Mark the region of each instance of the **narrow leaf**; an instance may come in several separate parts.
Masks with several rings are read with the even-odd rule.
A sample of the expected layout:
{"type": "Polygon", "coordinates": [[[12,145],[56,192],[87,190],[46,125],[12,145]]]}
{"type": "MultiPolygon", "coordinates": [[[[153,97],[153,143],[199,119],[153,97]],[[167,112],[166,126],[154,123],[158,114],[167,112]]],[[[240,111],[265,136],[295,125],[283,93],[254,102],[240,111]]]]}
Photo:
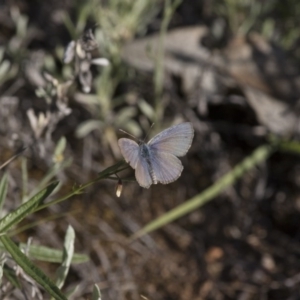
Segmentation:
{"type": "Polygon", "coordinates": [[[81,138],[85,137],[87,135],[93,131],[93,130],[97,130],[101,129],[102,126],[103,128],[103,124],[101,121],[97,120],[89,120],[82,123],[77,127],[76,132],[76,137],[81,138]]]}
{"type": "Polygon", "coordinates": [[[99,173],[98,174],[98,179],[107,177],[121,171],[122,170],[128,168],[128,164],[124,161],[121,161],[112,166],[107,168],[99,173]]]}
{"type": "Polygon", "coordinates": [[[0,265],[0,286],[2,286],[2,281],[4,270],[4,265],[6,261],[5,253],[1,253],[3,252],[1,250],[0,265]]]}
{"type": "Polygon", "coordinates": [[[28,174],[27,163],[27,159],[26,157],[22,157],[21,163],[22,169],[22,203],[26,202],[25,200],[28,194],[28,174]]]}
{"type": "Polygon", "coordinates": [[[153,120],[155,115],[155,112],[152,106],[147,102],[143,99],[139,99],[138,104],[139,107],[142,112],[149,120],[153,120]]]}
{"type": "Polygon", "coordinates": [[[150,222],[144,227],[133,235],[131,238],[132,240],[140,237],[145,234],[155,230],[191,212],[200,207],[217,196],[227,187],[232,184],[246,172],[252,168],[256,165],[264,161],[273,153],[274,147],[270,145],[265,145],[256,149],[251,155],[246,158],[231,171],[218,180],[211,186],[202,192],[186,202],[176,207],[170,211],[154,220],[150,222]]]}
{"type": "Polygon", "coordinates": [[[65,136],[61,137],[57,144],[55,149],[53,158],[56,163],[60,163],[63,159],[63,153],[65,150],[67,143],[67,141],[65,137],[63,137],[65,136]]]}
{"type": "Polygon", "coordinates": [[[14,270],[6,265],[4,265],[3,268],[3,273],[7,280],[15,287],[19,289],[23,288],[22,287],[21,282],[20,284],[19,279],[16,275],[14,270]]]}
{"type": "MultiPolygon", "coordinates": [[[[68,298],[72,296],[72,295],[76,293],[79,287],[79,285],[77,285],[73,287],[65,293],[68,298]]],[[[75,297],[71,298],[74,299],[74,298],[75,297]]]]}
{"type": "Polygon", "coordinates": [[[24,255],[15,243],[6,235],[1,235],[0,239],[3,244],[12,257],[21,268],[31,277],[38,283],[53,297],[58,300],[67,300],[67,299],[55,284],[38,268],[28,259],[26,255],[24,255]]]}
{"type": "Polygon", "coordinates": [[[296,154],[300,154],[300,143],[297,141],[287,141],[283,142],[280,142],[279,145],[279,150],[288,152],[292,152],[296,154]]]}
{"type": "Polygon", "coordinates": [[[93,288],[92,299],[93,300],[101,300],[101,292],[98,286],[95,284],[93,288]]]}
{"type": "Polygon", "coordinates": [[[69,225],[67,231],[65,238],[64,245],[63,254],[63,258],[61,266],[58,268],[57,272],[57,276],[56,285],[60,288],[62,288],[70,268],[71,262],[74,252],[75,231],[74,231],[73,227],[69,225]]]}
{"type": "Polygon", "coordinates": [[[2,214],[2,210],[4,202],[6,198],[8,186],[7,174],[5,173],[1,179],[0,184],[0,217],[2,214]]]}
{"type": "MultiPolygon", "coordinates": [[[[29,247],[29,251],[28,253],[29,257],[42,261],[56,263],[61,263],[63,259],[63,251],[61,250],[56,249],[38,245],[30,245],[29,247]]],[[[72,258],[72,263],[74,264],[78,264],[83,263],[89,261],[89,257],[87,255],[75,253],[72,258]]],[[[20,246],[21,248],[25,248],[26,244],[21,243],[20,246]]],[[[2,246],[0,243],[0,247],[2,246]]]]}
{"type": "Polygon", "coordinates": [[[8,214],[3,218],[0,221],[0,232],[4,232],[6,231],[14,225],[18,223],[23,219],[29,214],[35,211],[35,210],[52,192],[57,186],[59,182],[56,182],[51,184],[47,187],[41,191],[39,192],[29,200],[14,211],[8,214]]]}

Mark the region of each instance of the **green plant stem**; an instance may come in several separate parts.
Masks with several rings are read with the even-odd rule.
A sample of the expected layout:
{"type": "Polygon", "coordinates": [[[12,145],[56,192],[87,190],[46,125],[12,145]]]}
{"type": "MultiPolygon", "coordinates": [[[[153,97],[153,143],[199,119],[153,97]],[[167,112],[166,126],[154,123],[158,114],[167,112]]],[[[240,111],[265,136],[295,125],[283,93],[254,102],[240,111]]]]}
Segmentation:
{"type": "Polygon", "coordinates": [[[183,0],[177,0],[172,3],[171,0],[165,0],[164,4],[164,14],[160,31],[159,41],[157,54],[155,62],[154,79],[154,83],[155,105],[155,119],[153,120],[155,124],[159,124],[163,115],[162,94],[163,90],[164,76],[164,42],[168,27],[172,17],[176,9],[183,0]]]}
{"type": "Polygon", "coordinates": [[[178,206],[155,220],[150,222],[144,227],[133,235],[131,238],[131,240],[137,239],[145,234],[155,230],[191,212],[200,207],[217,196],[227,187],[231,185],[247,171],[268,158],[272,154],[275,149],[275,145],[263,145],[255,150],[251,155],[246,158],[231,171],[218,180],[211,186],[202,192],[186,202],[178,206]]]}
{"type": "Polygon", "coordinates": [[[27,224],[23,226],[8,232],[7,235],[10,237],[16,236],[16,235],[29,229],[45,223],[50,221],[65,217],[68,215],[73,215],[80,212],[80,210],[76,210],[72,211],[69,211],[65,213],[55,214],[49,216],[40,220],[33,222],[27,224]]]}
{"type": "Polygon", "coordinates": [[[95,179],[84,184],[75,189],[70,193],[60,198],[51,201],[45,204],[38,207],[35,211],[38,211],[48,207],[52,205],[57,204],[66,200],[75,195],[81,194],[86,188],[94,184],[103,179],[107,179],[108,178],[112,175],[122,171],[128,168],[129,167],[127,163],[124,161],[122,161],[106,169],[98,174],[98,175],[95,179]]]}

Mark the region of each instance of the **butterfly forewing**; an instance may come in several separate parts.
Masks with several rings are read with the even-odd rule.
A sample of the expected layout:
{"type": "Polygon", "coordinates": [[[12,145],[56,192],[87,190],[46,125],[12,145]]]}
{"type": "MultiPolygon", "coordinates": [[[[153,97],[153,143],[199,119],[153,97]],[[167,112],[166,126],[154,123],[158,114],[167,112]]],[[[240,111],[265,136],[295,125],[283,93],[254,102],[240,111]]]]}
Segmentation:
{"type": "Polygon", "coordinates": [[[155,177],[157,181],[163,184],[167,184],[174,181],[179,178],[182,172],[183,168],[181,161],[175,156],[172,154],[164,152],[152,151],[151,152],[151,163],[153,172],[155,177]]]}
{"type": "Polygon", "coordinates": [[[182,156],[186,154],[191,145],[194,134],[194,130],[191,123],[187,122],[186,123],[182,123],[171,127],[163,131],[150,140],[148,144],[150,148],[156,151],[170,153],[176,156],[182,156]]]}
{"type": "Polygon", "coordinates": [[[135,169],[137,166],[139,158],[139,145],[134,141],[126,138],[122,138],[118,140],[118,144],[120,148],[122,154],[125,159],[126,162],[130,164],[131,167],[135,169]]]}

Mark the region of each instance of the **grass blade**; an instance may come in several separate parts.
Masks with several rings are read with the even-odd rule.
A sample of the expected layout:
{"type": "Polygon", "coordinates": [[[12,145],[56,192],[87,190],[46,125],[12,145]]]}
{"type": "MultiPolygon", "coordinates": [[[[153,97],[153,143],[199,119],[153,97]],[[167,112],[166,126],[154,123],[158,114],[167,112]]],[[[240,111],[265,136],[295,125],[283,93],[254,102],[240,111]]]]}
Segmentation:
{"type": "Polygon", "coordinates": [[[4,232],[21,221],[23,219],[29,214],[35,211],[35,210],[52,192],[56,187],[59,183],[57,182],[51,184],[47,187],[41,191],[39,192],[29,200],[14,211],[8,214],[0,220],[0,232],[4,232]]]}
{"type": "Polygon", "coordinates": [[[7,250],[19,266],[31,277],[38,283],[53,297],[58,300],[67,300],[67,299],[55,284],[38,268],[27,258],[13,241],[6,235],[2,235],[0,238],[1,241],[7,250]]]}
{"type": "Polygon", "coordinates": [[[153,231],[193,211],[203,205],[217,196],[227,187],[232,184],[246,172],[252,168],[256,165],[264,161],[273,153],[274,149],[273,145],[265,145],[256,149],[251,155],[246,158],[231,171],[225,175],[201,193],[184,203],[176,207],[170,211],[154,220],[150,222],[144,227],[133,235],[131,238],[132,240],[140,237],[145,234],[153,231]]]}
{"type": "Polygon", "coordinates": [[[2,214],[2,210],[4,202],[6,198],[8,188],[8,184],[7,175],[6,172],[1,179],[0,184],[0,217],[2,214]]]}

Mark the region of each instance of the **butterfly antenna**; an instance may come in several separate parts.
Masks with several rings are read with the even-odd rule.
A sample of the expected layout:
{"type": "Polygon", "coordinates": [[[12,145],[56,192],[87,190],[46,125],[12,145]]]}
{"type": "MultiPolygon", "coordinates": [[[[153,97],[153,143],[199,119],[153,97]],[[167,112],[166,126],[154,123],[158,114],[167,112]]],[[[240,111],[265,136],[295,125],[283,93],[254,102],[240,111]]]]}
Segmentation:
{"type": "Polygon", "coordinates": [[[154,124],[153,122],[148,130],[146,135],[143,141],[144,142],[147,138],[150,132],[154,125],[154,124]]]}
{"type": "Polygon", "coordinates": [[[134,136],[127,132],[121,129],[118,130],[130,136],[139,142],[140,142],[140,140],[134,136]]]}

